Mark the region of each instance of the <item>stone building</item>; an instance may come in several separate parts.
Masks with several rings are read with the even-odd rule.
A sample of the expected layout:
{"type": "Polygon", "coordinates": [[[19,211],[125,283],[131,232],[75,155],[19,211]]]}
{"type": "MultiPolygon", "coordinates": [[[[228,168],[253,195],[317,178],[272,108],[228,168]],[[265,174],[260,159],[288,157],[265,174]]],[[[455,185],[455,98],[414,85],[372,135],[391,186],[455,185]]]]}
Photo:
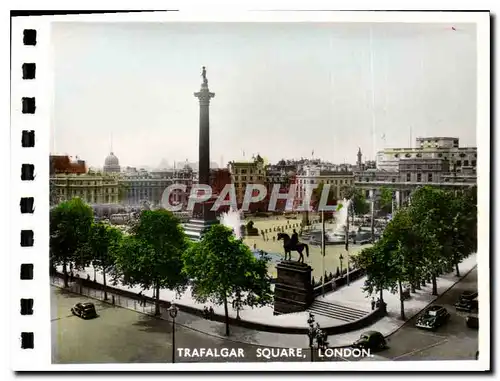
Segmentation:
{"type": "Polygon", "coordinates": [[[296,199],[296,204],[301,205],[307,194],[307,186],[314,184],[330,184],[330,191],[337,200],[342,198],[343,189],[354,185],[354,173],[345,167],[333,166],[332,165],[328,166],[310,165],[311,166],[305,166],[299,172],[296,177],[297,190],[296,199]]]}
{"type": "MultiPolygon", "coordinates": [[[[229,162],[228,167],[231,174],[231,178],[232,182],[235,186],[235,190],[238,207],[239,209],[243,201],[247,184],[259,184],[266,185],[266,171],[263,159],[258,155],[250,161],[235,161],[229,162]]],[[[250,205],[251,208],[264,210],[265,206],[264,200],[260,203],[254,203],[250,205]]]]}
{"type": "Polygon", "coordinates": [[[91,204],[96,203],[118,203],[119,197],[119,193],[118,178],[97,172],[95,173],[86,173],[82,174],[76,173],[57,173],[51,176],[51,184],[55,197],[53,204],[69,200],[73,198],[78,197],[87,203],[91,204]]]}
{"type": "Polygon", "coordinates": [[[475,170],[477,163],[477,147],[459,147],[459,138],[451,137],[421,137],[416,139],[416,148],[387,148],[377,153],[377,170],[398,171],[399,161],[407,159],[439,159],[448,160],[451,168],[456,168],[457,173],[465,169],[471,168],[475,170]]]}
{"type": "Polygon", "coordinates": [[[137,206],[142,204],[147,201],[156,206],[160,206],[162,202],[162,197],[165,189],[172,184],[182,184],[186,185],[186,193],[179,189],[172,192],[170,200],[171,203],[180,203],[184,205],[187,201],[193,182],[194,174],[191,168],[187,166],[179,170],[144,171],[130,172],[123,174],[119,180],[123,195],[121,202],[127,205],[133,205],[137,206]]]}

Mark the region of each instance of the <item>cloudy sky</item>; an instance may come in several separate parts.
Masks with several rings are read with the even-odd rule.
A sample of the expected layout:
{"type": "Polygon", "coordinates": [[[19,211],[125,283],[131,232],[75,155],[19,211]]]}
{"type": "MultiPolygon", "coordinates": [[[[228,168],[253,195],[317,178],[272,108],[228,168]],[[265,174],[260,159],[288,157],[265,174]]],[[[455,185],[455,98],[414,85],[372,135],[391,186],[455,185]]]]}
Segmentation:
{"type": "Polygon", "coordinates": [[[111,135],[114,152],[122,165],[157,167],[161,161],[197,161],[199,104],[192,94],[200,88],[202,66],[206,65],[210,90],[217,93],[211,104],[211,160],[218,163],[241,159],[259,153],[272,162],[287,158],[316,157],[335,162],[355,162],[359,146],[367,158],[375,158],[374,152],[385,147],[405,147],[418,136],[458,136],[462,145],[476,145],[476,32],[474,24],[266,23],[57,23],[53,25],[54,89],[51,152],[78,156],[92,166],[101,166],[110,149],[111,135]]]}

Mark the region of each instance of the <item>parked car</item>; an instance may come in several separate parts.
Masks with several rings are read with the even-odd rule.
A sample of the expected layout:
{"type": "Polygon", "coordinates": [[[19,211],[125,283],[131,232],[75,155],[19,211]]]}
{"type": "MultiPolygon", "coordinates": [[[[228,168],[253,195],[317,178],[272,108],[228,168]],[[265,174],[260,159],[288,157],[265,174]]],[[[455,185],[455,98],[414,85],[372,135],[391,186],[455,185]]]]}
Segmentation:
{"type": "Polygon", "coordinates": [[[384,337],[380,332],[376,331],[367,331],[360,335],[360,338],[352,344],[353,349],[354,348],[376,350],[380,350],[384,349],[388,346],[384,337]]]}
{"type": "Polygon", "coordinates": [[[479,321],[478,317],[473,315],[470,315],[466,317],[466,326],[473,329],[478,329],[479,327],[479,321]]]}
{"type": "Polygon", "coordinates": [[[419,328],[434,330],[446,323],[449,319],[450,315],[446,309],[441,306],[435,305],[428,308],[420,315],[418,317],[415,325],[419,328]]]}
{"type": "Polygon", "coordinates": [[[477,311],[478,309],[478,293],[475,291],[464,291],[460,296],[458,300],[455,304],[456,310],[459,311],[464,311],[468,312],[477,311]]]}
{"type": "Polygon", "coordinates": [[[72,314],[73,314],[80,317],[84,319],[88,319],[98,317],[95,307],[93,303],[76,303],[71,309],[72,314]]]}

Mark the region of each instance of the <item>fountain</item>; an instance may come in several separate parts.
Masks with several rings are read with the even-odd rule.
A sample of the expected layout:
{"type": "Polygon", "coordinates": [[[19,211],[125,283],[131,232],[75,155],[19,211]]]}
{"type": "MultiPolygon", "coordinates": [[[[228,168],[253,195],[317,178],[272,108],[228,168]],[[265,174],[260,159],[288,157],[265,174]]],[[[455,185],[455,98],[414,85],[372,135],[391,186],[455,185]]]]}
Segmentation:
{"type": "Polygon", "coordinates": [[[241,215],[241,211],[231,209],[231,210],[227,212],[223,212],[220,217],[220,221],[223,225],[232,229],[236,238],[239,239],[243,239],[242,228],[241,215]]]}

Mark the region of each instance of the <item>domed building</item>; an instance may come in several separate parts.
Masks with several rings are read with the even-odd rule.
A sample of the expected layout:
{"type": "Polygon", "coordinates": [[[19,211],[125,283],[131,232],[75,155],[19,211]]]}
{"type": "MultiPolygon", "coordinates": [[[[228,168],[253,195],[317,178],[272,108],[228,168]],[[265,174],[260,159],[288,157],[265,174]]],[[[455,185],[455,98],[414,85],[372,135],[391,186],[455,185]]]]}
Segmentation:
{"type": "Polygon", "coordinates": [[[104,173],[119,173],[120,171],[119,159],[115,156],[113,152],[110,152],[110,153],[105,159],[103,170],[104,173]]]}

